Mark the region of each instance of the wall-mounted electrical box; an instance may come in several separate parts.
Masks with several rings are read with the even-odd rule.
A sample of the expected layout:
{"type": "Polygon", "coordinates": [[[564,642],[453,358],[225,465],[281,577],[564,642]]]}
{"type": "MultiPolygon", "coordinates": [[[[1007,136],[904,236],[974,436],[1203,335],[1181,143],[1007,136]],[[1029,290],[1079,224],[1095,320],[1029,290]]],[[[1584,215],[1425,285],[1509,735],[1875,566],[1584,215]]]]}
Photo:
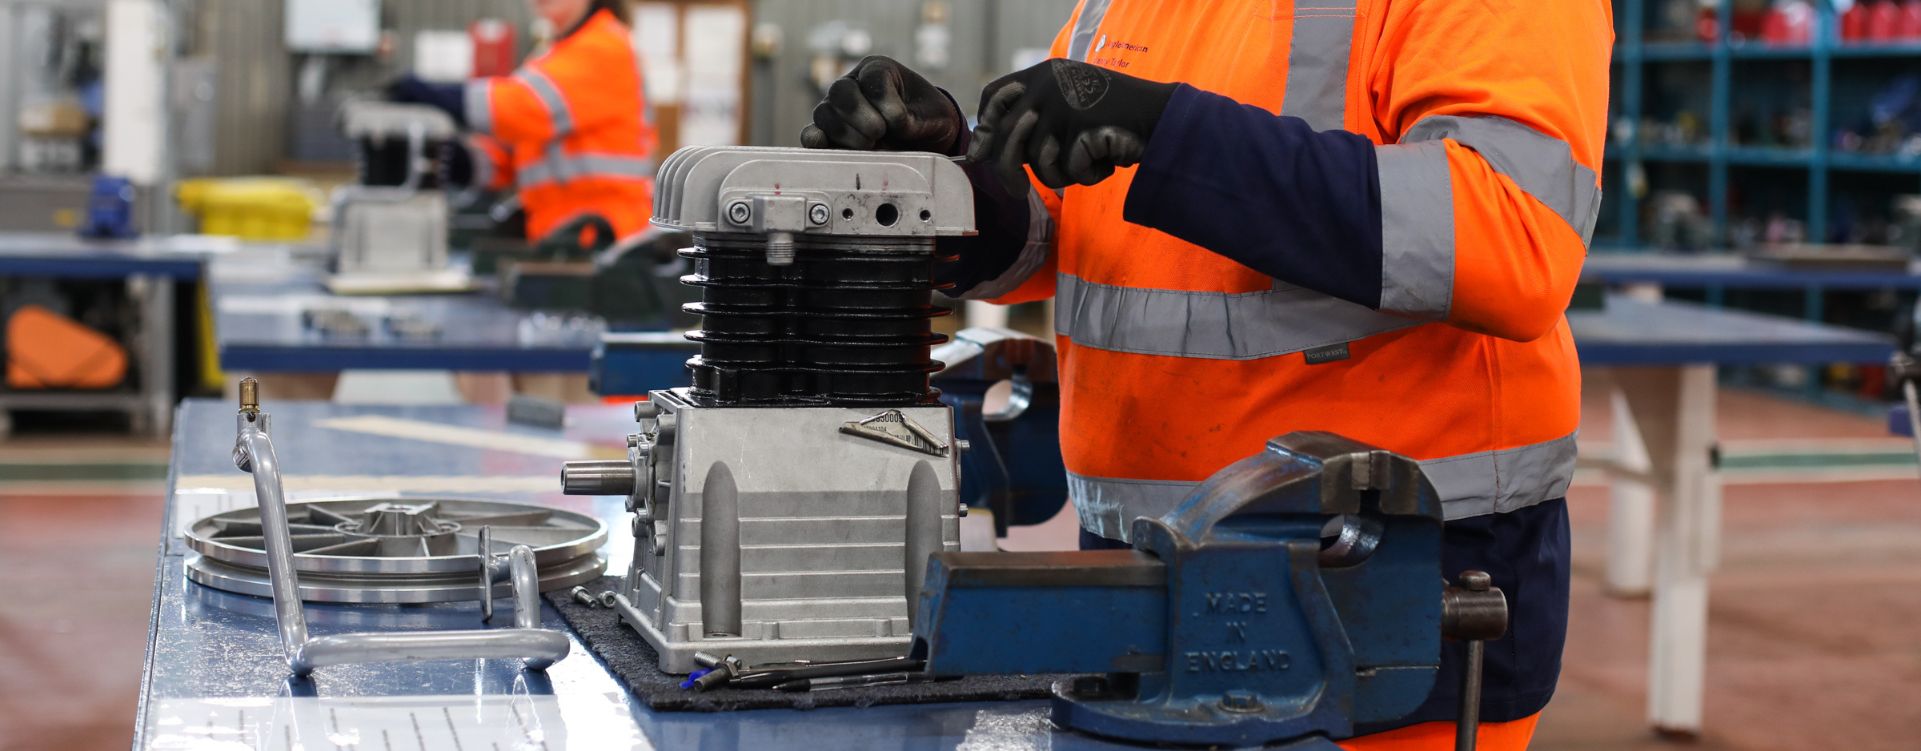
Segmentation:
{"type": "Polygon", "coordinates": [[[376,51],[380,36],[380,0],[285,0],[285,44],[290,51],[301,53],[367,54],[376,51]]]}

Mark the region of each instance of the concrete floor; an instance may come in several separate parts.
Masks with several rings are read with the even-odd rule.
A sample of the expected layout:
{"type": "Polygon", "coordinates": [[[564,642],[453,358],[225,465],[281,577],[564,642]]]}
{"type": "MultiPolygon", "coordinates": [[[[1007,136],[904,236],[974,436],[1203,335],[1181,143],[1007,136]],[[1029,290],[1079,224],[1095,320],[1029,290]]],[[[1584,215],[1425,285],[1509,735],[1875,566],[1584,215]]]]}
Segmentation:
{"type": "MultiPolygon", "coordinates": [[[[1643,724],[1648,604],[1601,594],[1606,492],[1585,474],[1571,495],[1576,559],[1572,626],[1560,692],[1547,713],[1533,748],[1546,750],[1667,749],[1912,751],[1921,747],[1921,549],[1921,489],[1904,441],[1887,439],[1882,422],[1746,393],[1727,393],[1720,407],[1725,453],[1758,457],[1753,471],[1729,472],[1723,563],[1713,585],[1705,735],[1691,745],[1653,738],[1643,724]]],[[[165,461],[165,447],[108,439],[81,441],[41,439],[0,444],[0,745],[0,749],[123,749],[129,744],[144,648],[163,485],[152,472],[165,461]],[[76,472],[26,470],[77,457],[127,465],[76,472]]],[[[1606,404],[1589,399],[1583,449],[1606,449],[1606,404]]],[[[1073,530],[1066,520],[1023,533],[1016,544],[1050,544],[1073,530]]]]}

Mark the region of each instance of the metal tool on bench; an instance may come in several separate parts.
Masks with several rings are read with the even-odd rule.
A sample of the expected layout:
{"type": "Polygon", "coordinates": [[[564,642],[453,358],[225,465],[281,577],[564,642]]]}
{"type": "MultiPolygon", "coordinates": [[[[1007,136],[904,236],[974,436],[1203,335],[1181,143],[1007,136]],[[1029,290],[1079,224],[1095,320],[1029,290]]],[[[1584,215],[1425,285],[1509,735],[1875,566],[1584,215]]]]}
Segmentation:
{"type": "Polygon", "coordinates": [[[1282,743],[1289,749],[1334,749],[1334,740],[1406,715],[1426,699],[1437,676],[1444,637],[1468,642],[1458,748],[1471,748],[1478,723],[1481,641],[1497,638],[1507,629],[1506,600],[1482,572],[1466,572],[1451,586],[1441,572],[1442,509],[1436,492],[1411,459],[1327,433],[1295,433],[1272,440],[1264,451],[1221,470],[1163,518],[1139,518],[1130,529],[1134,550],[1048,553],[940,553],[932,556],[920,598],[913,653],[933,675],[989,673],[1105,673],[1055,687],[1054,722],[1092,734],[1144,742],[1212,745],[1282,743]]]}
{"type": "Polygon", "coordinates": [[[290,669],[297,676],[306,676],[316,667],[358,663],[450,659],[522,659],[529,669],[541,670],[566,656],[571,643],[563,632],[539,627],[539,574],[533,550],[526,544],[515,544],[503,555],[494,553],[491,528],[483,525],[478,531],[476,592],[482,604],[483,620],[491,620],[495,582],[508,578],[515,603],[514,628],[493,630],[337,634],[315,637],[307,633],[279,462],[269,435],[270,415],[259,407],[258,384],[250,377],[242,381],[233,458],[237,467],[253,475],[276,619],[290,669]]]}
{"type": "Polygon", "coordinates": [[[568,494],[628,496],[637,551],[614,609],[657,650],[661,669],[684,674],[696,668],[695,651],[722,652],[753,663],[895,657],[908,648],[910,611],[929,553],[959,549],[959,453],[953,414],[930,385],[933,316],[935,238],[973,233],[971,186],[959,168],[939,155],[698,146],[674,153],[658,173],[654,223],[692,234],[695,273],[684,280],[704,293],[688,310],[701,316],[703,328],[688,335],[702,350],[687,362],[692,386],[652,392],[635,410],[642,430],[630,436],[627,461],[568,463],[561,480],[568,494]]]}
{"type": "Polygon", "coordinates": [[[354,100],[343,105],[340,115],[342,131],[359,145],[359,174],[357,183],[338,188],[333,199],[333,235],[336,246],[336,275],[346,277],[430,276],[448,274],[448,203],[432,167],[435,152],[457,136],[457,129],[448,115],[429,106],[354,100]]]}

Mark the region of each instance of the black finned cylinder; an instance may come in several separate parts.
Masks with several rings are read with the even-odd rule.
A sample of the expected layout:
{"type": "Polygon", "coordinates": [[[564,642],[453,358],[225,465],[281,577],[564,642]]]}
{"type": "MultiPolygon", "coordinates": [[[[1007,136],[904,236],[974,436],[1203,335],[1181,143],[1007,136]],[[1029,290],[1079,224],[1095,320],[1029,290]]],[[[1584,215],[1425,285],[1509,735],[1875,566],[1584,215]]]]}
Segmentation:
{"type": "Polygon", "coordinates": [[[946,338],[931,331],[931,319],[949,312],[932,304],[934,247],[932,238],[796,236],[794,263],[781,267],[766,263],[766,237],[752,234],[694,235],[694,247],[681,252],[696,261],[696,272],[681,281],[703,288],[703,300],[684,306],[687,312],[701,316],[701,328],[687,335],[701,345],[701,353],[688,361],[694,397],[711,405],[831,405],[904,406],[936,402],[938,394],[928,382],[940,366],[931,357],[931,348],[946,338]]]}
{"type": "MultiPolygon", "coordinates": [[[[377,137],[365,135],[359,139],[358,180],[361,185],[372,187],[396,187],[404,184],[410,170],[411,150],[409,137],[404,134],[377,137]]],[[[438,179],[432,169],[426,169],[421,176],[419,188],[429,190],[438,187],[438,179]]],[[[442,142],[429,138],[424,144],[423,160],[435,159],[442,142]]]]}

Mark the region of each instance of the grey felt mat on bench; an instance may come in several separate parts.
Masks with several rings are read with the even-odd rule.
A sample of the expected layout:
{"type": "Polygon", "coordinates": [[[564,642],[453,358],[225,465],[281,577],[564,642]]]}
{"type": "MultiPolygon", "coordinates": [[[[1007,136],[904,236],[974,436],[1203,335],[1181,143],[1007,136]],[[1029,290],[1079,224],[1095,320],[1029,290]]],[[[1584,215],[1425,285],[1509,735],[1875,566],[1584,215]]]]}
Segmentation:
{"type": "MultiPolygon", "coordinates": [[[[1062,675],[1005,675],[971,676],[955,680],[924,683],[855,687],[813,692],[782,692],[769,689],[722,689],[700,692],[678,687],[684,677],[659,671],[657,653],[611,609],[589,607],[576,602],[563,589],[546,595],[586,646],[644,703],[655,711],[722,711],[769,708],[796,708],[977,701],[1004,701],[1045,698],[1054,682],[1070,677],[1062,675]]],[[[584,585],[592,593],[621,588],[622,577],[607,576],[584,585]]]]}

